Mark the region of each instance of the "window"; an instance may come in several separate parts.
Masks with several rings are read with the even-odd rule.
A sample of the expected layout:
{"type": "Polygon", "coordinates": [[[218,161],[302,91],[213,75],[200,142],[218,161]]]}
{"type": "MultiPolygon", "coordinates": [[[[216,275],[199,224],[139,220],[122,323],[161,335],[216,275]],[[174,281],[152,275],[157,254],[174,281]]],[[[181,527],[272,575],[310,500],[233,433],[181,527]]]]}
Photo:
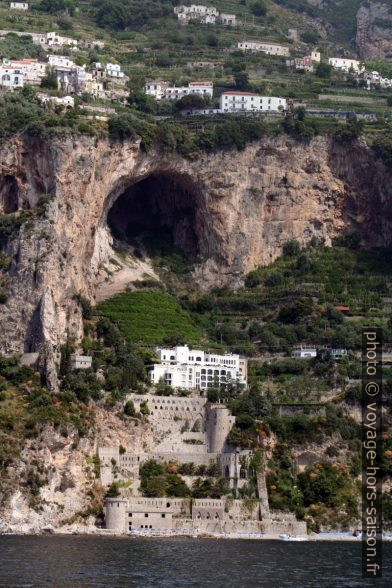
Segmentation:
{"type": "Polygon", "coordinates": [[[148,518],[149,514],[148,516],[148,513],[145,513],[144,517],[145,515],[145,518],[148,518]]]}
{"type": "Polygon", "coordinates": [[[162,513],[161,516],[161,518],[165,518],[165,513],[162,513]]]}

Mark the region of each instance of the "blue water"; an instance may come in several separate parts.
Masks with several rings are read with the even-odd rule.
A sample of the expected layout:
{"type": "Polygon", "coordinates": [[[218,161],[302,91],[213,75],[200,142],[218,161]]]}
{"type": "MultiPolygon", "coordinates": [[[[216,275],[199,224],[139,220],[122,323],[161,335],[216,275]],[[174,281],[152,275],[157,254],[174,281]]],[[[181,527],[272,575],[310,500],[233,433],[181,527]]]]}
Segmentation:
{"type": "Polygon", "coordinates": [[[199,539],[148,539],[66,536],[25,537],[11,536],[1,536],[0,541],[0,586],[10,588],[61,588],[102,588],[134,588],[238,588],[323,587],[392,586],[392,543],[384,544],[384,576],[382,580],[369,582],[361,581],[361,542],[318,542],[292,543],[276,541],[254,541],[199,539]]]}

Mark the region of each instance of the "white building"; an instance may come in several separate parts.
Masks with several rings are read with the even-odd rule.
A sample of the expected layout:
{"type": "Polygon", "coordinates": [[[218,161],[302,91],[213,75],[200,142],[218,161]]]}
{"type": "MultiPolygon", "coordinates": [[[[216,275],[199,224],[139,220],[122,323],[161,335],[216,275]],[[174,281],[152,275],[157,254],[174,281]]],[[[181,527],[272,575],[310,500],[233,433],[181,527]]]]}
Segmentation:
{"type": "Polygon", "coordinates": [[[3,59],[3,66],[12,69],[19,71],[23,74],[23,78],[24,84],[35,85],[39,85],[42,79],[46,75],[47,63],[41,62],[34,59],[27,59],[13,60],[3,59]]]}
{"type": "Polygon", "coordinates": [[[377,86],[383,88],[388,88],[392,87],[392,79],[384,78],[381,75],[378,71],[367,71],[365,70],[361,72],[360,77],[367,82],[367,87],[369,90],[373,87],[377,86]]]}
{"type": "Polygon", "coordinates": [[[150,377],[153,384],[163,382],[167,385],[175,388],[198,389],[203,390],[225,384],[230,381],[237,382],[246,386],[247,382],[247,360],[236,354],[227,354],[223,355],[207,353],[200,350],[190,349],[187,345],[170,348],[157,348],[157,355],[161,363],[154,365],[150,373],[150,377]]]}
{"type": "Polygon", "coordinates": [[[311,57],[312,61],[318,62],[318,64],[321,60],[321,55],[319,51],[315,50],[314,49],[311,53],[311,57]]]}
{"type": "Polygon", "coordinates": [[[24,79],[23,72],[18,68],[11,65],[2,64],[0,67],[0,87],[6,88],[12,90],[16,89],[23,88],[24,84],[24,79]]]}
{"type": "Polygon", "coordinates": [[[254,93],[249,92],[229,91],[222,94],[220,98],[220,110],[222,113],[239,112],[281,112],[286,110],[287,106],[287,102],[285,98],[260,96],[254,93]]]}
{"type": "Polygon", "coordinates": [[[25,2],[11,2],[10,5],[10,9],[13,10],[18,10],[27,11],[29,7],[29,4],[25,2]]]}
{"type": "Polygon", "coordinates": [[[221,23],[222,24],[226,26],[236,26],[237,22],[236,21],[236,16],[235,14],[231,14],[221,13],[219,19],[221,23]]]}
{"type": "Polygon", "coordinates": [[[55,49],[65,47],[70,47],[75,50],[78,46],[78,41],[74,39],[68,37],[64,37],[55,32],[50,32],[48,33],[32,33],[31,35],[34,43],[40,45],[45,48],[50,48],[55,49]]]}
{"type": "Polygon", "coordinates": [[[317,348],[312,346],[298,346],[300,347],[294,349],[292,355],[292,357],[303,359],[306,359],[313,358],[317,357],[317,348]]]}
{"type": "Polygon", "coordinates": [[[146,83],[145,88],[145,93],[148,95],[153,96],[156,100],[160,100],[164,98],[166,90],[168,86],[168,83],[160,80],[151,81],[146,83]]]}
{"type": "Polygon", "coordinates": [[[219,13],[215,7],[202,5],[191,5],[189,6],[181,5],[177,7],[174,7],[174,11],[177,15],[178,19],[181,23],[186,24],[191,20],[196,20],[204,24],[215,24],[216,20],[219,15],[219,13]]]}
{"type": "Polygon", "coordinates": [[[289,56],[289,48],[285,46],[273,42],[267,41],[244,41],[238,43],[237,48],[244,51],[258,52],[262,52],[270,55],[285,56],[289,56]]]}
{"type": "Polygon", "coordinates": [[[71,58],[67,56],[59,55],[49,55],[48,58],[48,62],[50,66],[54,68],[59,67],[64,67],[71,68],[76,67],[75,64],[71,58]]]}
{"type": "Polygon", "coordinates": [[[106,75],[109,77],[121,79],[125,77],[125,73],[121,71],[121,66],[117,64],[107,63],[106,66],[105,71],[106,69],[106,75]]]}
{"type": "MultiPolygon", "coordinates": [[[[92,367],[92,356],[87,356],[72,354],[71,357],[71,363],[72,369],[88,369],[92,367]]],[[[62,99],[57,100],[65,100],[64,105],[70,105],[74,99],[69,96],[62,99]]]]}
{"type": "MultiPolygon", "coordinates": [[[[73,96],[69,96],[59,97],[53,96],[43,93],[37,93],[37,98],[42,105],[61,106],[65,108],[73,108],[75,104],[73,96]]],[[[86,361],[79,361],[78,357],[84,359],[88,356],[71,356],[71,361],[74,368],[76,369],[76,364],[81,364],[77,367],[83,367],[87,370],[87,367],[91,367],[91,361],[90,365],[86,365],[86,361]]],[[[93,358],[86,358],[91,360],[93,358]]]]}
{"type": "Polygon", "coordinates": [[[351,70],[357,73],[363,72],[364,67],[360,61],[354,59],[350,59],[337,57],[332,57],[334,58],[329,58],[328,62],[333,68],[338,69],[345,72],[349,72],[351,70]]]}
{"type": "Polygon", "coordinates": [[[195,94],[206,97],[213,97],[213,81],[207,81],[189,82],[188,86],[178,87],[170,87],[166,82],[158,81],[149,81],[145,87],[145,93],[152,96],[157,100],[165,99],[172,100],[178,100],[187,95],[191,94],[195,94]]]}

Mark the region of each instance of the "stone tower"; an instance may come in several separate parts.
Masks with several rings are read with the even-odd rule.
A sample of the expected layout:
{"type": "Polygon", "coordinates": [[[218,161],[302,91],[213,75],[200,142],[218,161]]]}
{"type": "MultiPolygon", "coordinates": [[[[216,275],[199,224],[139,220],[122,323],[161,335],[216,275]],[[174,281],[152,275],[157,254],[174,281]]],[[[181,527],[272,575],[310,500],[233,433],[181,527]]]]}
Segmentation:
{"type": "Polygon", "coordinates": [[[227,436],[235,422],[235,417],[232,416],[229,410],[224,405],[216,404],[206,404],[206,430],[208,442],[208,453],[219,453],[223,450],[227,436]]]}

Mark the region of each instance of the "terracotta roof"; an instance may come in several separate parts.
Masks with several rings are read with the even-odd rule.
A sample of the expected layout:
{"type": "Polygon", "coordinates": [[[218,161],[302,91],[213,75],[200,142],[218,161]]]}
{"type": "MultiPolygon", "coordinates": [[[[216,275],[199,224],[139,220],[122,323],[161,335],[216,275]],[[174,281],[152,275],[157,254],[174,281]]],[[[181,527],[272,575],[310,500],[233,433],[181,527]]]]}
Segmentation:
{"type": "Polygon", "coordinates": [[[334,309],[341,311],[349,311],[350,309],[350,307],[346,306],[339,305],[334,307],[336,308],[334,309]]]}

